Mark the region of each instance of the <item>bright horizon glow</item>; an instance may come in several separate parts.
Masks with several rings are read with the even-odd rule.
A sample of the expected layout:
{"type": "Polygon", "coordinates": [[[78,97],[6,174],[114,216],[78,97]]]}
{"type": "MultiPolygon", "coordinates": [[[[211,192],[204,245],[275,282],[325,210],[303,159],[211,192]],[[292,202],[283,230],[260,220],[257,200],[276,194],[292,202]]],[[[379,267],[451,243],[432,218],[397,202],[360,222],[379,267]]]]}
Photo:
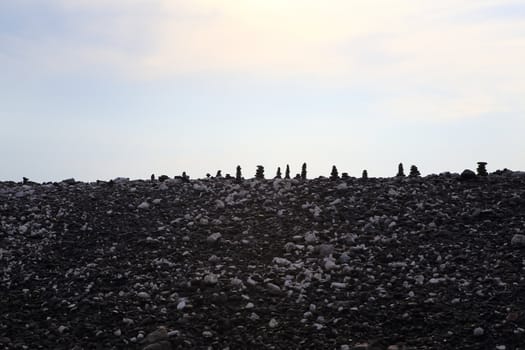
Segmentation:
{"type": "Polygon", "coordinates": [[[525,68],[525,3],[517,0],[449,0],[437,1],[385,0],[266,0],[8,0],[0,3],[0,156],[0,180],[19,180],[24,176],[36,181],[56,181],[71,177],[86,181],[118,177],[149,178],[150,174],[175,176],[185,171],[193,178],[202,178],[219,170],[234,175],[236,165],[241,165],[245,178],[254,176],[256,164],[264,165],[268,177],[273,177],[278,166],[290,165],[294,176],[304,161],[308,163],[309,177],[328,176],[332,166],[357,178],[365,168],[371,177],[394,177],[399,162],[403,162],[406,172],[413,163],[425,174],[474,169],[477,161],[488,161],[488,171],[499,169],[525,170],[525,68]]]}

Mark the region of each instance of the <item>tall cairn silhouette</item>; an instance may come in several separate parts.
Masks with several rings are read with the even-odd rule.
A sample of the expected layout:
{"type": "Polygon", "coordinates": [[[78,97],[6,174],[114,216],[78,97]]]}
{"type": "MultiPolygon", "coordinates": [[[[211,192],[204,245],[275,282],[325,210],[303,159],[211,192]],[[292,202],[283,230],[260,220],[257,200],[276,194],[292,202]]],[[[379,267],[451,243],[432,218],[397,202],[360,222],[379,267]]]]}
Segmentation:
{"type": "Polygon", "coordinates": [[[241,184],[242,180],[241,168],[239,164],[236,169],[236,182],[241,184]]]}
{"type": "Polygon", "coordinates": [[[403,164],[401,163],[399,163],[398,168],[398,172],[396,176],[397,177],[405,177],[404,169],[403,168],[403,164]]]}
{"type": "Polygon", "coordinates": [[[282,178],[281,169],[282,168],[278,167],[277,170],[275,178],[277,179],[281,179],[282,178]]]}
{"type": "Polygon", "coordinates": [[[303,163],[300,177],[302,180],[306,180],[307,178],[307,166],[306,162],[304,163],[303,163]]]}
{"type": "Polygon", "coordinates": [[[338,171],[335,165],[333,165],[332,170],[330,175],[330,179],[333,180],[335,180],[339,179],[338,171]]]}
{"type": "Polygon", "coordinates": [[[285,175],[285,179],[290,179],[290,168],[288,164],[286,166],[285,175]]]}

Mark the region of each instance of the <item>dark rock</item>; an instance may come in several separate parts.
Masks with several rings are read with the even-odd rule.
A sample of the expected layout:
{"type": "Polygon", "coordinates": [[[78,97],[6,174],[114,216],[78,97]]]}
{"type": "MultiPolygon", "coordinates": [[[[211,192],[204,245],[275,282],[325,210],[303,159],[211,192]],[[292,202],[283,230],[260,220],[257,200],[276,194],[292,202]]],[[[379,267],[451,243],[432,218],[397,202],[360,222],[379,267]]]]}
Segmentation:
{"type": "Polygon", "coordinates": [[[460,180],[465,181],[473,180],[477,178],[476,174],[471,170],[470,169],[466,169],[461,173],[460,178],[460,180]]]}

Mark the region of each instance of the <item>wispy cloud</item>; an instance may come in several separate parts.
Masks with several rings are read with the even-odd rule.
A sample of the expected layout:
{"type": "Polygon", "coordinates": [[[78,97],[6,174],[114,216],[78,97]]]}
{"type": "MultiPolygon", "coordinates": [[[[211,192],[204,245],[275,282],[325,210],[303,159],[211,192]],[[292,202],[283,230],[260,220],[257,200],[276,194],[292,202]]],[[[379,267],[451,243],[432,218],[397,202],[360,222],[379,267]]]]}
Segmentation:
{"type": "MultiPolygon", "coordinates": [[[[186,0],[84,0],[80,1],[48,0],[49,11],[62,20],[67,19],[69,33],[48,32],[46,36],[25,34],[23,26],[18,31],[0,32],[0,45],[3,49],[3,59],[43,66],[55,71],[82,70],[100,67],[128,79],[166,79],[182,74],[228,74],[247,75],[261,79],[309,79],[319,84],[376,88],[380,110],[387,115],[446,120],[506,111],[510,108],[525,110],[525,103],[518,97],[524,93],[525,70],[521,69],[525,56],[525,22],[505,9],[521,8],[517,1],[473,0],[412,1],[408,0],[372,0],[368,1],[334,0],[325,1],[303,0],[280,1],[186,0]],[[501,9],[487,22],[487,16],[479,16],[495,8],[501,9]]],[[[36,1],[22,0],[24,6],[31,6],[36,1]]]]}

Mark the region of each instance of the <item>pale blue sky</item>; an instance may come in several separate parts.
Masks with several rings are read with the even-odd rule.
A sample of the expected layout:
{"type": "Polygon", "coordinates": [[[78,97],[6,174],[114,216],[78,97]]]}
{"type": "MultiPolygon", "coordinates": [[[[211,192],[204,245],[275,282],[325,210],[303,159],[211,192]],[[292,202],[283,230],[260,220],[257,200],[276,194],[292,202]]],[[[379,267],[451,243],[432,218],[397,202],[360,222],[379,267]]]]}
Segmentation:
{"type": "Polygon", "coordinates": [[[366,168],[371,176],[394,176],[399,162],[418,165],[423,174],[474,168],[480,159],[488,162],[489,171],[504,167],[525,171],[525,29],[525,1],[445,0],[441,1],[377,0],[364,1],[190,0],[7,0],[0,3],[0,180],[19,180],[23,175],[40,182],[73,177],[84,181],[117,177],[148,178],[151,173],[173,175],[186,171],[193,177],[204,177],[207,172],[233,173],[239,163],[246,177],[254,176],[256,164],[264,164],[268,176],[273,176],[277,167],[290,164],[295,174],[306,160],[310,176],[329,175],[332,164],[356,177],[366,168]]]}

